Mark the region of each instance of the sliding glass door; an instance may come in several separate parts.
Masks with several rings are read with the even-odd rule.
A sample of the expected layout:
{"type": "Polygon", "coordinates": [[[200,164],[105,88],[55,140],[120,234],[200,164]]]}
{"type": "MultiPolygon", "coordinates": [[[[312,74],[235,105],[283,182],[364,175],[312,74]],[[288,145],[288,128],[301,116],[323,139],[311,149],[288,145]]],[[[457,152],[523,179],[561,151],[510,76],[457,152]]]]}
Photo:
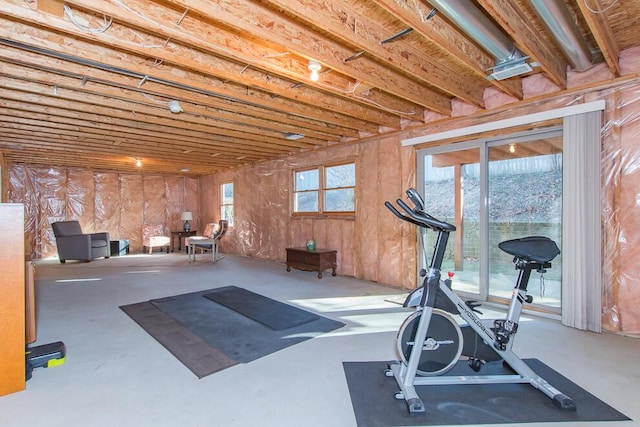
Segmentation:
{"type": "MultiPolygon", "coordinates": [[[[510,256],[499,249],[498,245],[501,241],[528,236],[545,236],[551,238],[561,247],[562,227],[562,135],[556,134],[534,135],[534,139],[528,140],[521,138],[507,144],[488,144],[488,211],[489,299],[507,301],[511,296],[514,284],[518,275],[510,256]]],[[[534,303],[545,306],[552,311],[560,308],[561,299],[560,290],[561,255],[553,261],[552,268],[543,276],[533,272],[529,284],[529,293],[534,299],[534,303]]]]}
{"type": "MultiPolygon", "coordinates": [[[[448,245],[447,255],[443,264],[443,270],[455,272],[455,289],[478,295],[480,282],[479,269],[480,252],[479,241],[479,202],[480,190],[479,179],[480,151],[477,146],[450,151],[436,152],[424,156],[424,189],[419,189],[424,195],[428,213],[437,218],[456,225],[457,231],[451,235],[448,245]]],[[[427,248],[431,248],[435,243],[436,233],[428,233],[427,248]]]]}
{"type": "MultiPolygon", "coordinates": [[[[454,272],[453,288],[458,292],[472,298],[508,304],[518,273],[512,262],[512,258],[497,247],[501,241],[533,235],[548,236],[561,247],[562,213],[562,131],[556,127],[549,129],[492,139],[484,139],[419,150],[419,191],[424,195],[428,213],[455,225],[457,229],[451,236],[443,270],[454,272]]],[[[560,313],[561,255],[553,261],[553,268],[542,276],[536,273],[532,274],[529,287],[530,293],[534,298],[534,307],[544,311],[560,313]]],[[[425,246],[429,257],[436,233],[428,233],[429,239],[425,246]]]]}

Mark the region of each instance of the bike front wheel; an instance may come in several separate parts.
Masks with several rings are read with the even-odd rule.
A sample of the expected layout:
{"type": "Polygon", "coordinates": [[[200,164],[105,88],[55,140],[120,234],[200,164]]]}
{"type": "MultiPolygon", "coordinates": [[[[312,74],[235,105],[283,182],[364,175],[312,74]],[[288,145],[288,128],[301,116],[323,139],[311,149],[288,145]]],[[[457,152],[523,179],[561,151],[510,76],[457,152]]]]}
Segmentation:
{"type": "MultiPolygon", "coordinates": [[[[455,366],[462,352],[463,344],[463,338],[461,329],[453,317],[443,310],[433,309],[425,340],[422,344],[422,350],[416,373],[422,376],[435,376],[443,374],[455,366]]],[[[423,311],[417,311],[405,319],[399,330],[397,337],[397,349],[403,364],[407,364],[415,341],[415,337],[419,322],[423,311]]]]}

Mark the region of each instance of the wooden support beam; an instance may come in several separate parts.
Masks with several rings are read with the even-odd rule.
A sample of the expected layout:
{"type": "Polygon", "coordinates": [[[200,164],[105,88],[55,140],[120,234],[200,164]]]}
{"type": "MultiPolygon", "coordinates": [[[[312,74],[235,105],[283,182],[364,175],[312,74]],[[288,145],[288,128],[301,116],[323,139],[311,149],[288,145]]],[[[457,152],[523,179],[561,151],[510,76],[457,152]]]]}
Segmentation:
{"type": "Polygon", "coordinates": [[[64,2],[61,0],[37,0],[37,9],[43,12],[62,18],[64,14],[64,2]]]}
{"type": "Polygon", "coordinates": [[[578,1],[577,4],[594,36],[598,45],[614,77],[620,77],[619,58],[619,48],[611,27],[607,19],[607,15],[601,12],[604,10],[600,0],[589,0],[589,7],[582,1],[578,1]]]}
{"type": "MultiPolygon", "coordinates": [[[[437,45],[445,52],[449,54],[456,60],[468,67],[479,76],[487,77],[487,71],[495,65],[495,61],[469,40],[448,24],[437,14],[428,20],[423,19],[425,12],[423,3],[416,0],[401,1],[393,0],[373,0],[377,4],[404,22],[416,32],[437,45]]],[[[506,93],[519,99],[523,99],[522,85],[519,77],[506,80],[493,80],[489,82],[506,93]]]]}
{"type": "MultiPolygon", "coordinates": [[[[302,133],[313,138],[324,139],[331,141],[337,141],[344,136],[354,138],[359,136],[357,128],[332,125],[310,118],[299,117],[281,112],[242,103],[235,103],[229,100],[162,84],[152,80],[148,80],[140,86],[141,79],[123,74],[119,74],[96,68],[90,68],[77,63],[58,58],[44,56],[35,52],[25,51],[12,46],[4,46],[0,51],[0,61],[47,72],[52,73],[51,79],[55,79],[55,74],[70,77],[76,77],[78,88],[92,82],[99,82],[116,88],[120,87],[136,90],[140,89],[150,96],[165,99],[177,99],[189,102],[207,108],[216,109],[215,115],[222,120],[241,122],[251,126],[276,129],[281,132],[288,131],[302,133]]],[[[0,62],[0,69],[6,66],[0,62]]]]}
{"type": "MultiPolygon", "coordinates": [[[[292,20],[275,13],[259,2],[239,2],[235,0],[219,0],[213,3],[206,0],[166,0],[177,7],[188,9],[215,22],[220,22],[242,33],[248,33],[268,44],[282,46],[282,51],[291,51],[304,58],[316,60],[322,59],[321,64],[340,73],[351,77],[355,80],[363,80],[382,91],[410,101],[416,104],[443,114],[451,114],[450,100],[445,96],[418,84],[393,70],[386,70],[373,60],[364,57],[357,61],[344,62],[353,52],[339,43],[292,20]],[[268,26],[262,25],[266,21],[270,22],[268,26]]],[[[324,86],[324,91],[332,88],[324,86]]]]}
{"type": "Polygon", "coordinates": [[[310,24],[321,23],[323,30],[376,57],[383,59],[388,67],[397,68],[401,67],[410,71],[415,78],[474,105],[484,107],[483,90],[489,83],[484,81],[480,84],[476,81],[465,78],[446,68],[441,62],[418,50],[414,45],[397,40],[392,43],[380,43],[389,32],[389,29],[370,19],[356,5],[348,1],[343,2],[338,5],[333,2],[325,0],[304,0],[293,2],[286,0],[269,0],[270,3],[277,5],[280,10],[284,10],[294,15],[307,17],[310,24]]]}
{"type": "MultiPolygon", "coordinates": [[[[269,78],[263,73],[250,68],[243,71],[245,65],[231,62],[196,49],[172,43],[162,49],[156,49],[152,52],[161,65],[149,60],[149,48],[143,45],[126,41],[131,37],[131,29],[113,24],[109,29],[109,36],[89,33],[82,31],[69,22],[36,12],[29,13],[22,7],[8,4],[0,11],[0,15],[5,15],[17,20],[35,24],[33,28],[22,23],[8,22],[0,27],[0,37],[18,41],[54,52],[59,51],[61,46],[65,46],[66,54],[142,75],[217,94],[254,105],[263,105],[278,111],[308,117],[315,117],[327,122],[352,127],[360,118],[362,127],[372,128],[367,124],[373,123],[398,129],[400,120],[376,108],[338,100],[334,97],[326,97],[320,92],[304,87],[293,90],[291,81],[269,78]],[[246,82],[250,78],[251,84],[242,85],[233,81],[241,73],[246,82]],[[107,46],[119,49],[115,51],[107,46]]],[[[154,37],[146,43],[161,43],[165,41],[154,37]]]]}
{"type": "Polygon", "coordinates": [[[455,219],[456,233],[454,233],[455,237],[454,264],[455,270],[460,271],[464,269],[464,238],[463,195],[464,193],[462,183],[462,165],[458,163],[454,165],[454,201],[455,219]]]}
{"type": "MultiPolygon", "coordinates": [[[[107,2],[97,2],[90,0],[73,0],[68,2],[101,13],[108,13],[120,22],[125,22],[139,32],[138,38],[161,38],[168,41],[161,49],[157,49],[156,57],[166,62],[216,76],[226,81],[231,81],[320,107],[325,108],[335,108],[340,106],[335,97],[345,98],[344,104],[358,103],[353,108],[369,108],[373,105],[360,98],[351,96],[344,90],[346,80],[339,86],[328,85],[326,81],[315,84],[308,79],[309,72],[307,65],[289,58],[284,65],[279,66],[281,59],[268,57],[271,51],[264,52],[266,48],[257,45],[251,40],[227,34],[211,31],[211,26],[200,21],[184,19],[179,27],[174,24],[149,26],[149,20],[140,18],[139,13],[149,17],[156,16],[158,20],[165,20],[168,10],[158,14],[157,6],[152,7],[143,3],[136,4],[137,14],[121,8],[115,8],[107,2]],[[297,81],[304,81],[304,86],[293,87],[297,81]],[[329,92],[334,96],[329,96],[325,92],[329,92]],[[205,39],[201,34],[208,34],[205,39]],[[265,56],[259,55],[262,50],[265,56]]],[[[411,104],[398,98],[392,98],[387,96],[377,102],[386,104],[389,109],[400,111],[416,109],[419,103],[411,104]]],[[[120,45],[120,40],[130,38],[131,29],[114,24],[110,27],[109,32],[118,36],[114,45],[126,49],[126,45],[120,45]]],[[[186,7],[195,10],[197,3],[186,7]]],[[[218,2],[208,4],[207,11],[218,2]]],[[[221,15],[216,15],[217,20],[221,20],[221,15]]],[[[159,43],[159,39],[148,43],[159,43]]],[[[98,39],[108,38],[99,35],[98,39]]],[[[141,52],[135,48],[136,54],[141,52]]],[[[240,8],[242,3],[236,3],[240,8]]]]}

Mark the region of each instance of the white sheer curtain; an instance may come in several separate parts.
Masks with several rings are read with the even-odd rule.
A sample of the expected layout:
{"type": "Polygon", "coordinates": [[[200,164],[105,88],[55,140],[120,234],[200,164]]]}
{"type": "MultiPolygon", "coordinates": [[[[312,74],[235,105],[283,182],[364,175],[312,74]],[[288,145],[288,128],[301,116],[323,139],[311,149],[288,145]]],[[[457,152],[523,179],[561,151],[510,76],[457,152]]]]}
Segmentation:
{"type": "Polygon", "coordinates": [[[602,285],[601,236],[601,170],[600,166],[601,152],[601,110],[563,117],[563,186],[562,291],[562,323],[568,326],[597,332],[601,332],[602,285]]]}

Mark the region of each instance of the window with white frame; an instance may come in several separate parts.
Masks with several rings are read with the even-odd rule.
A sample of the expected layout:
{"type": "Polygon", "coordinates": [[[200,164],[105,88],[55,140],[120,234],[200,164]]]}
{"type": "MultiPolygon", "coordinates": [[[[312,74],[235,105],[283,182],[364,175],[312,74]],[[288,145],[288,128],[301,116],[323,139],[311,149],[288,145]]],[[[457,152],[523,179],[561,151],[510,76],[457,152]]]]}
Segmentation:
{"type": "Polygon", "coordinates": [[[356,184],[355,163],[343,163],[304,169],[294,170],[293,207],[293,214],[353,214],[355,210],[355,190],[356,184]]]}
{"type": "Polygon", "coordinates": [[[221,219],[227,221],[229,226],[233,226],[234,220],[234,190],[233,183],[224,183],[220,185],[221,203],[221,219]]]}

